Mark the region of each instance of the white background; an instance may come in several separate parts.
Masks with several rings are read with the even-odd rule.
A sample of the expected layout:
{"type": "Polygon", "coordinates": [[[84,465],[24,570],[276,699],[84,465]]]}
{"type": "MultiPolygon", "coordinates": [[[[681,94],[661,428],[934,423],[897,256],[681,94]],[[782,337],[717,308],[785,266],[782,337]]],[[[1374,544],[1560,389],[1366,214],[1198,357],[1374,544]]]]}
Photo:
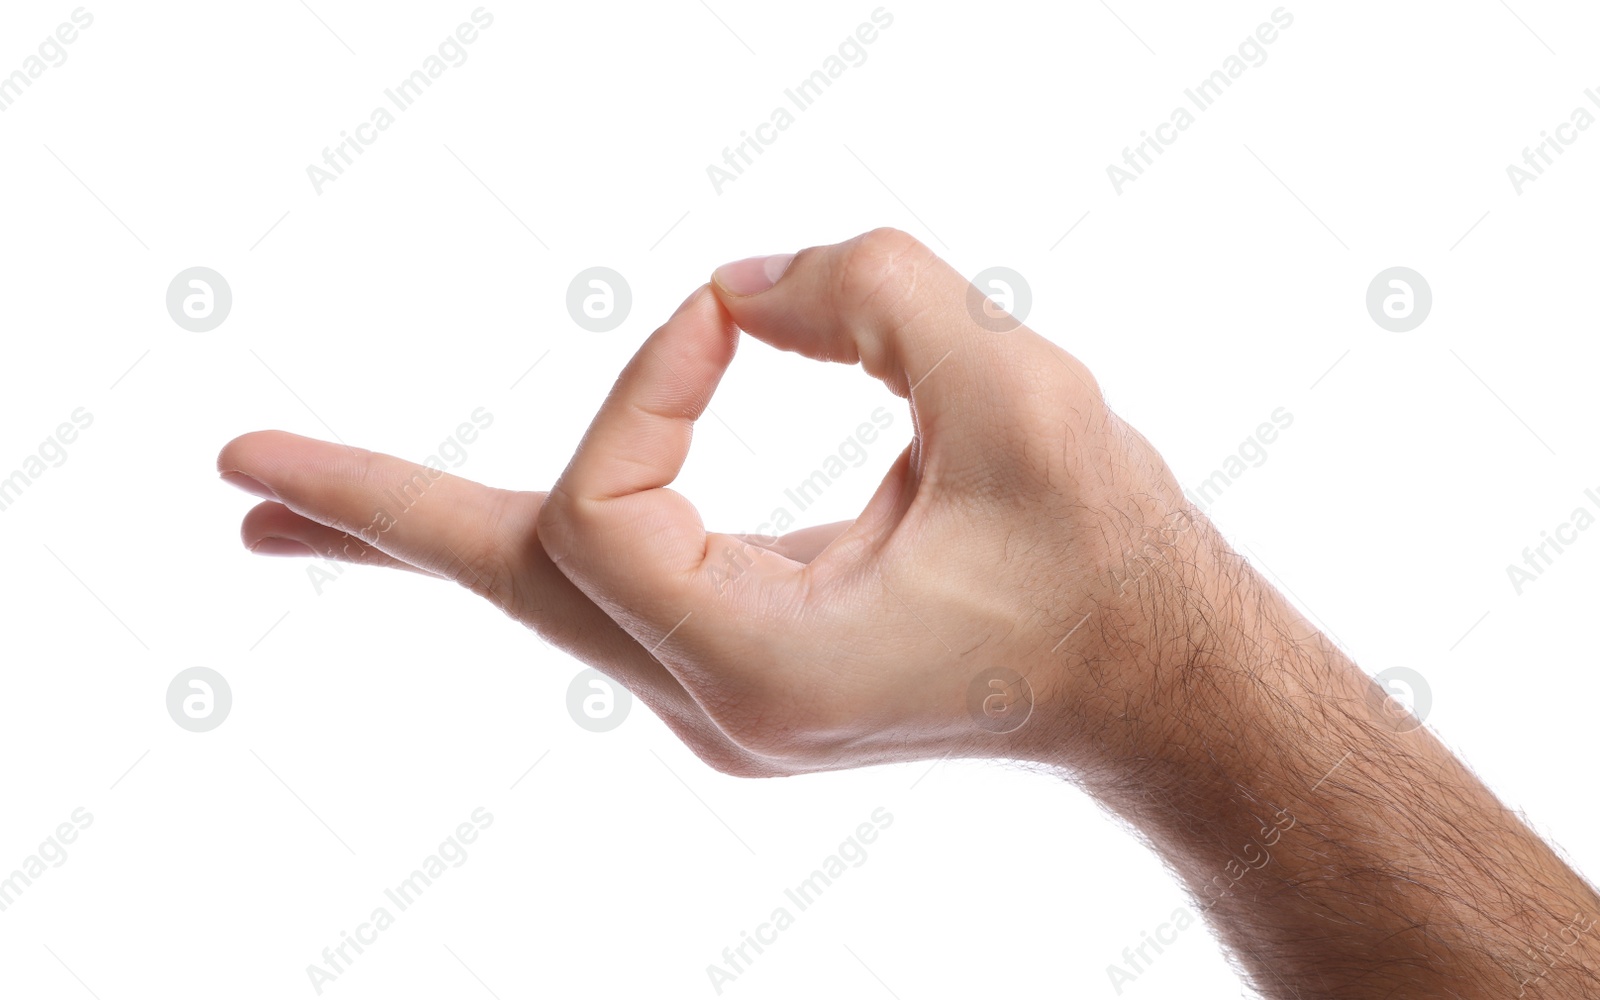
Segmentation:
{"type": "MultiPolygon", "coordinates": [[[[276,0],[265,4],[94,4],[94,24],[0,118],[3,371],[0,477],[11,473],[80,405],[95,423],[0,519],[0,560],[6,568],[0,874],[23,861],[78,806],[95,821],[0,918],[5,994],[61,998],[315,996],[305,971],[479,805],[495,823],[325,996],[715,996],[705,972],[879,806],[892,827],[723,995],[936,998],[972,995],[1115,997],[1106,968],[1186,900],[1156,860],[1066,783],[1001,765],[918,764],[766,782],[728,779],[698,762],[640,705],[617,731],[593,735],[568,719],[565,689],[580,667],[463,590],[407,575],[354,568],[316,593],[304,562],[251,557],[236,536],[250,499],[216,480],[214,453],[235,434],[272,426],[423,459],[480,405],[495,416],[457,473],[506,487],[547,487],[618,371],[646,334],[723,260],[837,241],[882,224],[908,229],[970,275],[999,264],[1023,273],[1035,296],[1029,324],[1078,355],[1193,489],[1279,406],[1295,423],[1211,510],[1224,529],[1373,672],[1403,664],[1429,679],[1434,727],[1583,869],[1600,869],[1592,785],[1593,615],[1600,532],[1588,532],[1518,597],[1505,572],[1600,486],[1594,455],[1594,229],[1600,128],[1586,132],[1519,196],[1505,170],[1600,87],[1595,11],[1577,3],[1290,4],[1295,24],[1121,196],[1105,171],[1270,17],[1267,2],[887,4],[894,25],[738,180],[716,194],[705,170],[872,15],[872,1],[488,5],[495,24],[321,196],[305,170],[433,51],[477,5],[276,0]],[[566,283],[592,264],[616,268],[633,286],[634,311],[615,332],[586,333],[565,312],[566,283]],[[1432,284],[1434,312],[1412,333],[1385,332],[1365,312],[1367,283],[1393,265],[1415,268],[1432,284]],[[195,664],[227,676],[235,707],[215,732],[184,732],[165,713],[167,682],[195,664]],[[212,333],[180,330],[163,306],[172,276],[198,264],[226,275],[236,301],[212,333]]],[[[909,433],[899,402],[859,372],[810,364],[746,341],[679,483],[716,529],[752,529],[879,404],[896,424],[805,519],[819,524],[857,511],[909,433]]],[[[1214,942],[1191,929],[1121,995],[1231,997],[1244,992],[1214,942]]],[[[19,68],[75,6],[27,1],[0,9],[0,74],[19,68]]]]}

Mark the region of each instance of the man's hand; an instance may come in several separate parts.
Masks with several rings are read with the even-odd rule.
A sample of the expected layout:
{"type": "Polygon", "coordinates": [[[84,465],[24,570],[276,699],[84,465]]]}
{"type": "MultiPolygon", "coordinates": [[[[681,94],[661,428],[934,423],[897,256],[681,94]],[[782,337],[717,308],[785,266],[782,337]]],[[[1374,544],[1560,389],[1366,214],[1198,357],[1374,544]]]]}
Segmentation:
{"type": "Polygon", "coordinates": [[[948,755],[1026,757],[1057,762],[1103,763],[1108,730],[1192,656],[1190,615],[1208,537],[1157,454],[1107,408],[1091,375],[1075,359],[1024,327],[992,333],[973,318],[970,283],[906,234],[881,229],[843,244],[801,252],[773,285],[761,259],[723,267],[649,338],[623,373],[568,468],[548,496],[490,489],[390,458],[272,432],[246,435],[225,447],[218,468],[265,484],[269,499],[245,520],[246,543],[271,553],[290,538],[325,556],[416,568],[457,579],[636,691],[711,765],[738,774],[781,774],[948,755]],[[916,434],[857,521],[772,539],[707,532],[689,501],[668,488],[687,457],[691,431],[733,356],[739,329],[811,359],[859,364],[909,402],[916,434]],[[352,538],[389,492],[421,474],[432,483],[420,501],[377,538],[352,538]],[[1162,534],[1161,560],[1125,565],[1154,530],[1162,534]],[[1028,713],[1020,729],[974,717],[973,708],[1028,713]]]}
{"type": "Polygon", "coordinates": [[[622,374],[567,469],[548,495],[490,489],[395,459],[269,431],[235,439],[218,458],[224,477],[268,499],[245,518],[244,539],[256,551],[313,554],[414,569],[458,580],[637,693],[712,767],[739,775],[778,775],[948,755],[1023,758],[1057,767],[1135,827],[1185,881],[1258,990],[1269,997],[1599,996],[1600,899],[1424,728],[1398,723],[1374,685],[1249,567],[1186,500],[1157,452],[1108,408],[1093,378],[1077,360],[1023,326],[996,322],[966,280],[907,235],[882,229],[843,244],[724,266],[648,339],[622,374]],[[914,436],[858,519],[773,539],[707,532],[690,501],[669,489],[686,459],[692,430],[733,356],[740,330],[811,359],[860,365],[910,405],[914,436]],[[431,485],[385,532],[359,540],[385,495],[422,476],[431,485]]]}

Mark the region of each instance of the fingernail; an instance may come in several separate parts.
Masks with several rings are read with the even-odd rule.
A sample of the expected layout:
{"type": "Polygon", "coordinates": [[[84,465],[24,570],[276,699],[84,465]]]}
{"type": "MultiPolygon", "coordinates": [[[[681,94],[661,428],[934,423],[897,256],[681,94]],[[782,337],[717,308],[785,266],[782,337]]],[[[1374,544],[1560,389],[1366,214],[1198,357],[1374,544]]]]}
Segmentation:
{"type": "Polygon", "coordinates": [[[757,294],[771,288],[785,272],[795,254],[779,254],[762,257],[753,257],[723,265],[714,271],[713,280],[731,294],[744,296],[757,294]]]}
{"type": "Polygon", "coordinates": [[[240,489],[264,499],[277,501],[282,499],[265,485],[252,477],[239,472],[224,472],[220,474],[222,480],[240,489]]]}
{"type": "Polygon", "coordinates": [[[316,555],[314,550],[301,542],[291,539],[270,536],[260,540],[251,547],[250,551],[256,555],[279,556],[312,556],[316,555]]]}

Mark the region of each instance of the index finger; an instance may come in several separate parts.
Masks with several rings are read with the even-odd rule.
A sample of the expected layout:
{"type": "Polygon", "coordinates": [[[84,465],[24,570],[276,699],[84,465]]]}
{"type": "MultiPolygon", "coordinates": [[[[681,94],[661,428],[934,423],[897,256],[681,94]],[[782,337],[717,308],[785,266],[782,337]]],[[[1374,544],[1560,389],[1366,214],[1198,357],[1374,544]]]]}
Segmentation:
{"type": "MultiPolygon", "coordinates": [[[[738,329],[706,285],[701,287],[646,341],[622,373],[562,476],[552,489],[542,515],[540,537],[548,553],[575,584],[648,647],[662,640],[693,606],[714,599],[715,583],[704,571],[708,550],[740,544],[730,536],[708,536],[697,511],[685,497],[667,488],[681,471],[689,449],[695,420],[704,413],[737,348],[738,329]]],[[[750,557],[760,568],[757,577],[798,564],[774,552],[757,549],[750,557]]]]}

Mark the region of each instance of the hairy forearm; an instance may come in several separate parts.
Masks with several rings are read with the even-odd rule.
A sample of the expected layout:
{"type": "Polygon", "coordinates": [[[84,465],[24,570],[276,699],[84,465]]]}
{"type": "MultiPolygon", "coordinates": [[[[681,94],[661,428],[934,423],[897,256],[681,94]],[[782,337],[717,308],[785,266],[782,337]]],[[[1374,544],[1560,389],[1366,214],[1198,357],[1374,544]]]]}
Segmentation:
{"type": "Polygon", "coordinates": [[[1600,897],[1429,732],[1387,702],[1377,687],[1238,558],[1226,552],[1209,568],[1181,559],[1182,585],[1193,592],[1195,577],[1221,575],[1231,586],[1188,603],[1183,615],[1165,626],[1186,651],[1183,661],[1155,663],[1163,679],[1149,703],[1127,706],[1099,737],[1098,765],[1075,768],[1074,776],[1112,811],[1135,827],[1184,882],[1260,993],[1271,998],[1600,997],[1600,897]]]}

